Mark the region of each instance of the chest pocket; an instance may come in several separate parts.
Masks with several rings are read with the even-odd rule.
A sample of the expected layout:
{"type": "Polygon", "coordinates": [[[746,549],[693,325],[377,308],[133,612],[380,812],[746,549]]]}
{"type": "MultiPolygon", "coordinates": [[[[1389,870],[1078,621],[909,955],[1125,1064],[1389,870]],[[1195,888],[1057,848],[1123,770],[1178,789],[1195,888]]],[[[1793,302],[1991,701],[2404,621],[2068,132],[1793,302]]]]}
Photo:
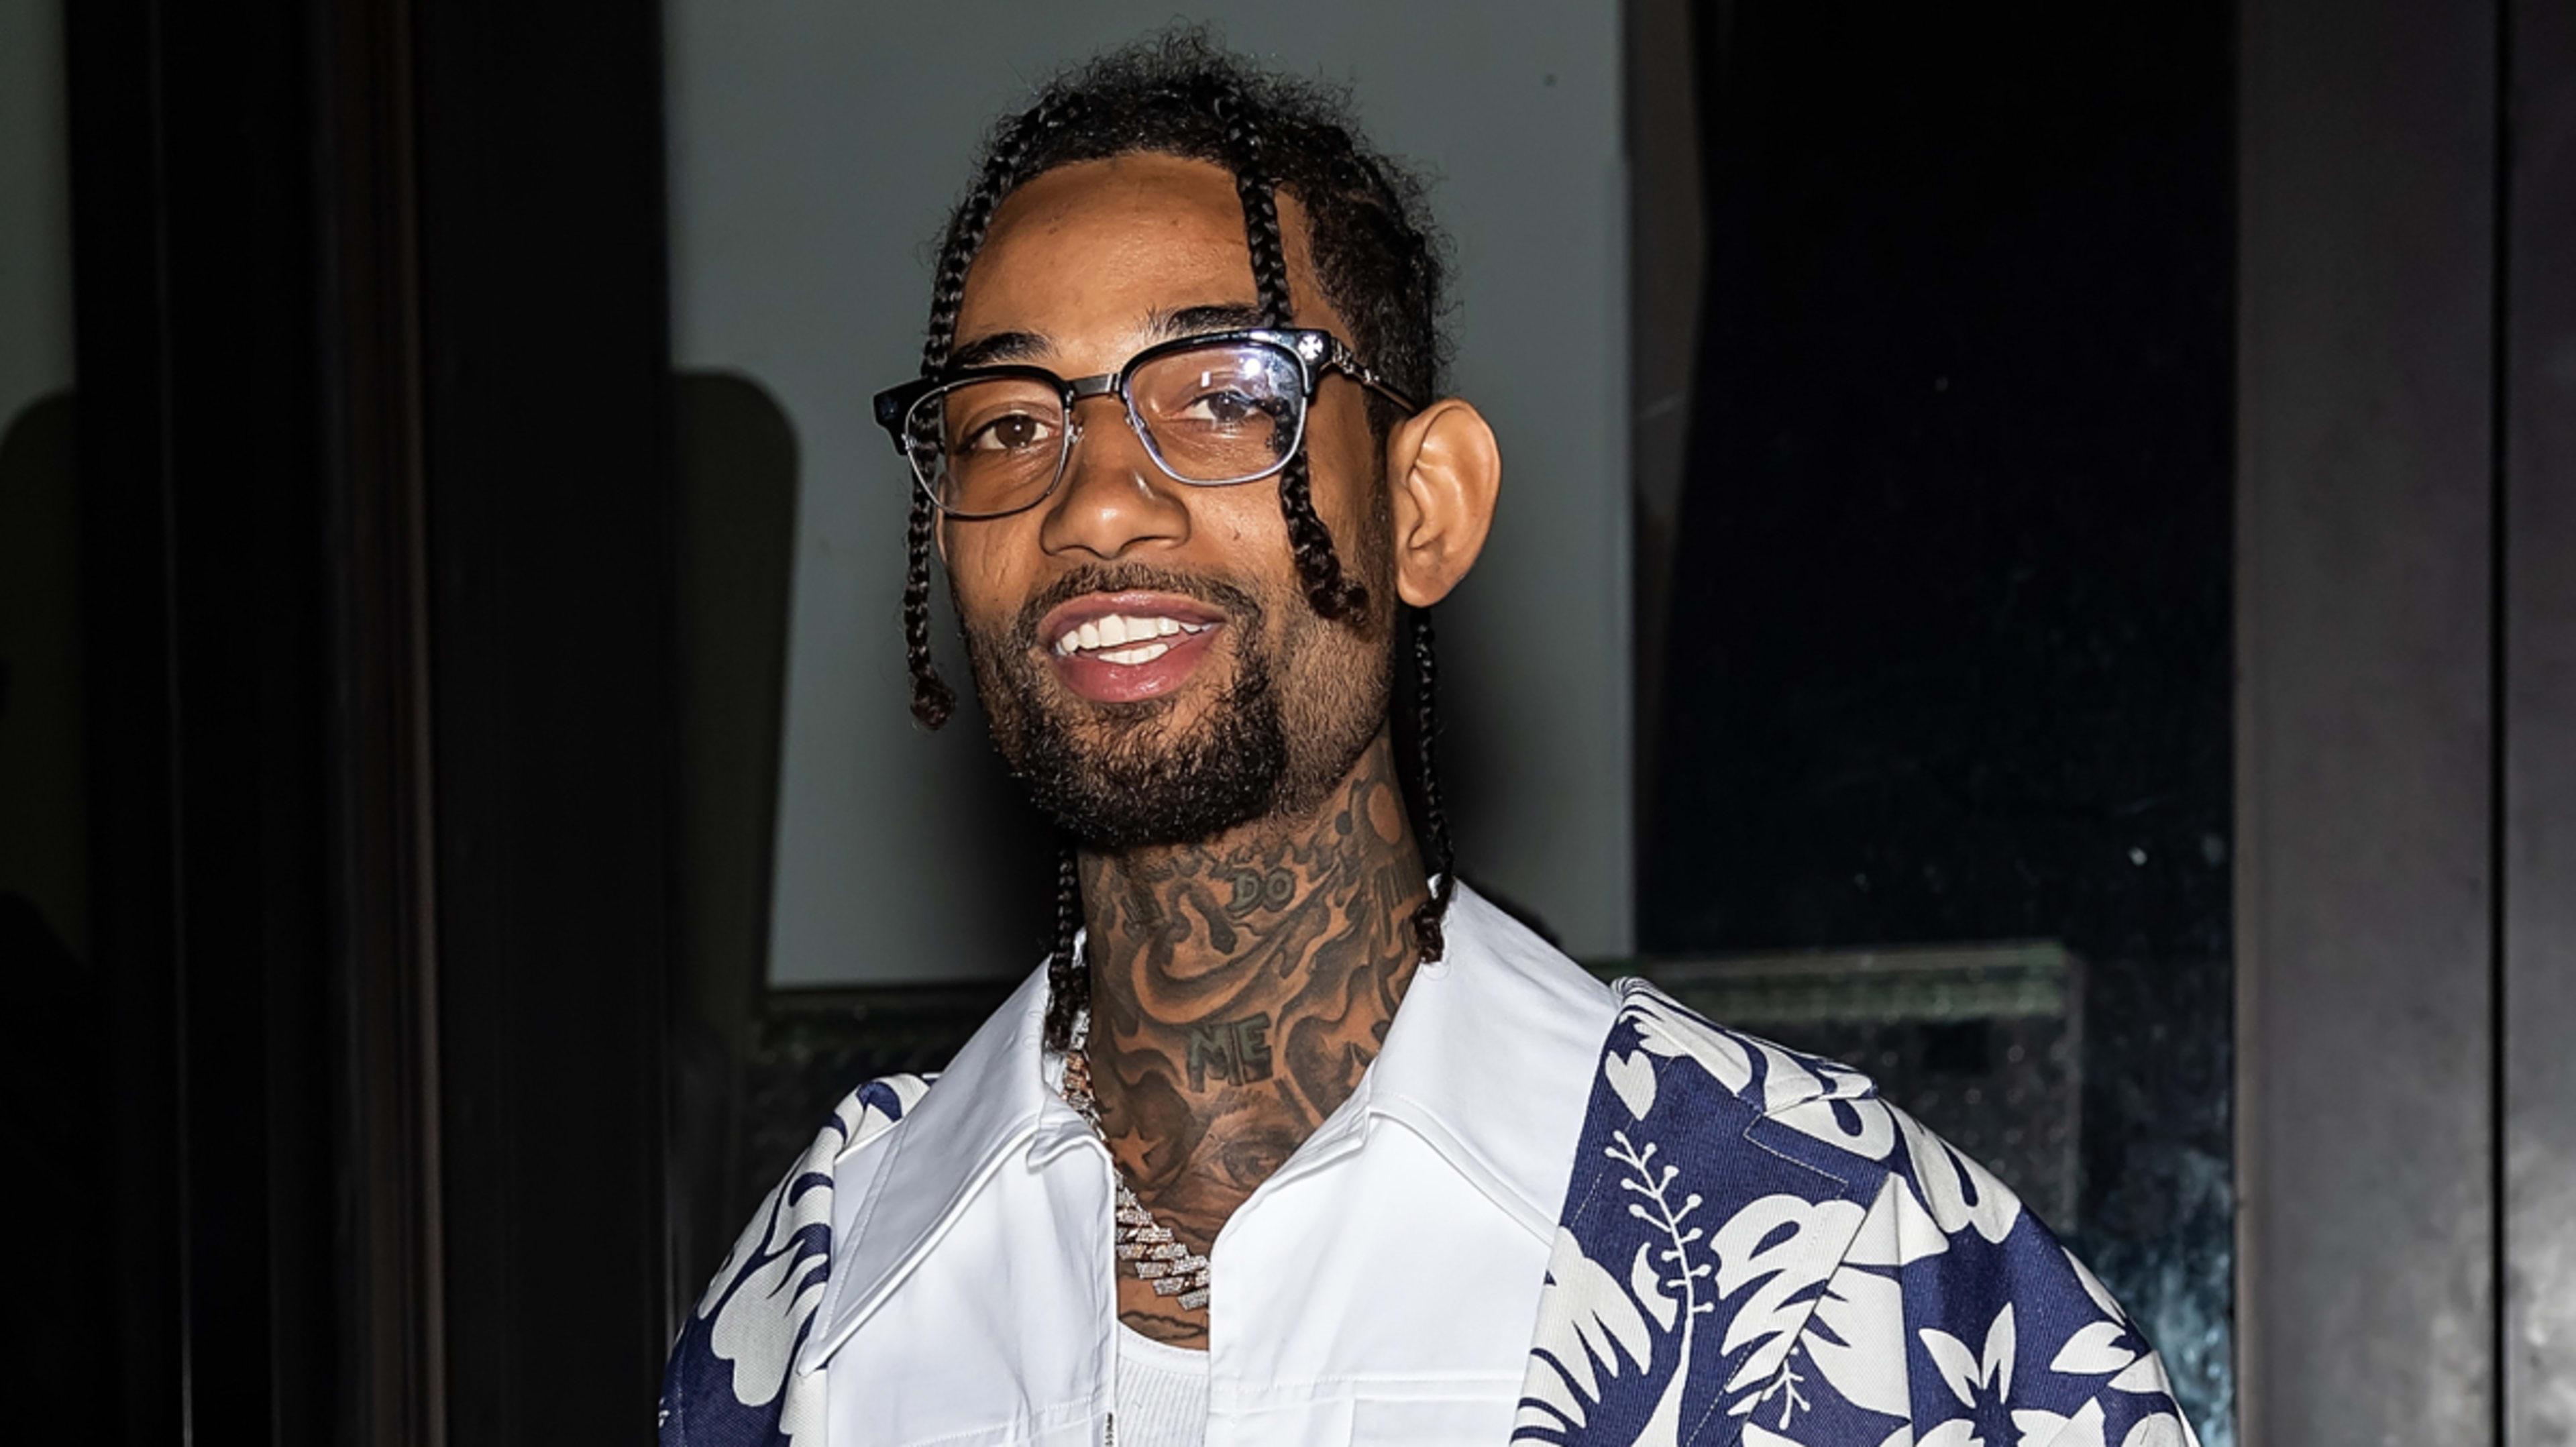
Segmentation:
{"type": "Polygon", "coordinates": [[[1352,1403],[1350,1442],[1353,1447],[1500,1447],[1510,1439],[1519,1384],[1516,1379],[1471,1397],[1372,1399],[1364,1397],[1352,1403]]]}

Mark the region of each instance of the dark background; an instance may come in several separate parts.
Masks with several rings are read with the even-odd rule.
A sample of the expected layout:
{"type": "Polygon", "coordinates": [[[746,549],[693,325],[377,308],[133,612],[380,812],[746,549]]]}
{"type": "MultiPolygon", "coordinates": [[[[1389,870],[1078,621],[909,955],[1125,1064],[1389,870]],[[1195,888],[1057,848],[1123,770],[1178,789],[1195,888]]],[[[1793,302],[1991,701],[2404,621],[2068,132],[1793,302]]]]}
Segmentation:
{"type": "MultiPolygon", "coordinates": [[[[1698,64],[1707,256],[1687,463],[1676,534],[1640,868],[1639,939],[1648,955],[1676,956],[2030,939],[2057,940],[2082,960],[2080,1204],[2050,1219],[2149,1330],[2204,1434],[2226,1441],[2231,1401],[2231,634],[2233,363],[2232,8],[2206,2],[2117,11],[2006,5],[1932,11],[1762,4],[1703,9],[1698,64]]],[[[1940,1093],[1982,1092],[2004,1116],[2005,1060],[1959,1024],[1949,1062],[1880,1081],[1904,1105],[1937,1120],[1940,1093]]],[[[1850,1052],[1837,1032],[1769,1028],[1796,1045],[1850,1052]]]]}

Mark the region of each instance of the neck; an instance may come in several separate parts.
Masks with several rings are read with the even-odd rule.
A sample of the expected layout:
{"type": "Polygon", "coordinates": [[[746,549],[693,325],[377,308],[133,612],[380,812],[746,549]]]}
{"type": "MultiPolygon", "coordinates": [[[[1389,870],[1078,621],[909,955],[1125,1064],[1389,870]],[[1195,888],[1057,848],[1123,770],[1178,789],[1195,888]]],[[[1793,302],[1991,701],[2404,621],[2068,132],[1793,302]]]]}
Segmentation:
{"type": "Polygon", "coordinates": [[[1081,857],[1093,1020],[1089,1041],[1094,1086],[1112,1151],[1142,1200],[1203,1248],[1227,1214],[1351,1093],[1382,1041],[1419,958],[1410,917],[1428,889],[1383,733],[1311,815],[1261,820],[1207,843],[1081,857]]]}

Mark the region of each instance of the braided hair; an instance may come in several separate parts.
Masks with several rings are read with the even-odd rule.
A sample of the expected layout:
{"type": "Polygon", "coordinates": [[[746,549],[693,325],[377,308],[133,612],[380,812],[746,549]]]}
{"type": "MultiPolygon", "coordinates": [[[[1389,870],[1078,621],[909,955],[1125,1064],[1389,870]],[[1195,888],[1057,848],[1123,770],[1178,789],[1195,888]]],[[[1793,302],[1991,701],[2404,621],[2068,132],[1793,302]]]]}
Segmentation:
{"type": "MultiPolygon", "coordinates": [[[[1436,396],[1447,349],[1438,326],[1444,269],[1419,182],[1360,140],[1345,97],[1323,87],[1264,73],[1217,47],[1201,27],[1183,27],[1102,56],[1045,86],[1028,110],[999,122],[988,138],[974,183],[952,212],[938,255],[921,367],[933,376],[948,364],[969,272],[1001,203],[1020,185],[1061,166],[1137,153],[1165,154],[1222,165],[1235,176],[1260,309],[1271,326],[1290,326],[1293,314],[1277,193],[1284,186],[1304,202],[1309,246],[1322,292],[1351,330],[1350,341],[1395,388],[1416,396],[1436,396]]],[[[1435,774],[1436,666],[1429,612],[1411,609],[1413,767],[1408,783],[1439,885],[1411,920],[1421,959],[1437,960],[1443,952],[1445,911],[1455,890],[1454,852],[1435,774]]],[[[1314,509],[1308,458],[1301,447],[1278,476],[1280,506],[1301,590],[1319,617],[1357,624],[1368,616],[1368,590],[1345,573],[1329,531],[1314,509]]],[[[938,517],[924,490],[912,489],[902,610],[913,715],[924,728],[937,729],[954,713],[955,693],[937,673],[930,645],[929,553],[938,517]]],[[[1049,966],[1048,1043],[1063,1049],[1090,992],[1073,944],[1081,906],[1074,851],[1067,845],[1059,862],[1057,920],[1049,966]]],[[[1372,390],[1365,405],[1372,433],[1382,442],[1401,414],[1372,390]]]]}
{"type": "MultiPolygon", "coordinates": [[[[1261,128],[1248,116],[1249,103],[1240,86],[1228,84],[1215,95],[1213,110],[1226,126],[1226,143],[1235,160],[1235,183],[1245,218],[1247,247],[1265,324],[1273,328],[1293,325],[1287,265],[1274,184],[1268,177],[1261,128]]],[[[1368,599],[1364,587],[1344,578],[1329,533],[1313,508],[1308,455],[1301,446],[1279,474],[1279,495],[1292,554],[1305,594],[1317,614],[1330,620],[1363,616],[1368,599]]]]}

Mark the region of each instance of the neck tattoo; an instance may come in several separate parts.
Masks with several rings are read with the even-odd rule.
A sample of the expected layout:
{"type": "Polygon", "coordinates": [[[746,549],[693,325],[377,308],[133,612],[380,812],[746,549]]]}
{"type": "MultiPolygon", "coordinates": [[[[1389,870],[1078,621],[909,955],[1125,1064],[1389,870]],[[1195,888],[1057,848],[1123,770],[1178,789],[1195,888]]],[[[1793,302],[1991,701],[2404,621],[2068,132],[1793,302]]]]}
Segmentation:
{"type": "MultiPolygon", "coordinates": [[[[1147,1282],[1158,1297],[1171,1297],[1183,1311],[1203,1311],[1210,1299],[1210,1259],[1177,1240],[1140,1202],[1121,1174],[1115,1180],[1113,1255],[1140,1280],[1147,1282]]],[[[1105,1139],[1085,1053],[1089,1022],[1087,1011],[1077,1016],[1064,1073],[1062,1097],[1105,1139]]]]}
{"type": "Polygon", "coordinates": [[[1067,1055],[1064,1094],[1107,1144],[1118,1175],[1117,1258],[1154,1289],[1161,1312],[1120,1311],[1128,1325],[1164,1340],[1204,1339],[1204,1322],[1175,1321],[1163,1313],[1205,1309],[1208,1252],[1225,1220],[1354,1090],[1378,1051],[1421,957],[1410,916],[1429,892],[1392,769],[1392,749],[1381,736],[1312,818],[1273,822],[1211,845],[1082,857],[1092,1004],[1067,1055]]]}

